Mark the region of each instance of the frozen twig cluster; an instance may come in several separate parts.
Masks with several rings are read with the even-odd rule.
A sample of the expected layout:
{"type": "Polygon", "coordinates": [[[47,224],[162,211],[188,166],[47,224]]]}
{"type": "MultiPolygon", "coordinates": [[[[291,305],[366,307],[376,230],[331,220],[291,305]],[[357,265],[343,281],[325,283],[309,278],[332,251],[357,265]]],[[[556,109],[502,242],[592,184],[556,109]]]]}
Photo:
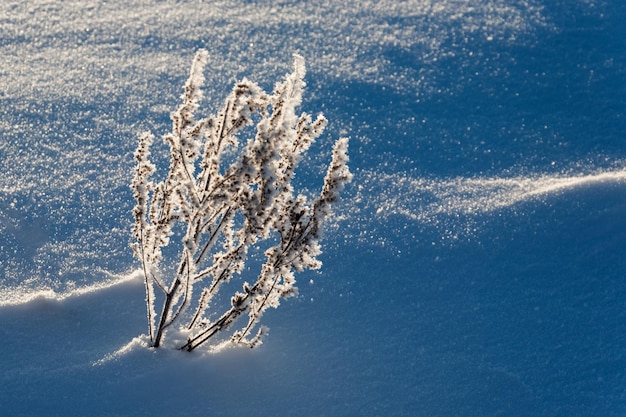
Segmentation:
{"type": "Polygon", "coordinates": [[[331,212],[331,207],[351,177],[347,164],[347,139],[337,140],[320,195],[311,202],[303,195],[295,195],[291,184],[295,169],[303,154],[324,129],[327,120],[321,115],[314,120],[306,113],[297,116],[295,109],[301,102],[305,69],[303,57],[294,55],[294,70],[269,94],[247,78],[236,84],[218,114],[203,118],[195,117],[202,94],[203,72],[209,55],[203,49],[195,57],[182,99],[184,103],[172,114],[173,130],[163,137],[170,147],[170,170],[161,182],[151,180],[157,168],[149,159],[153,136],[149,133],[141,135],[135,155],[137,164],[132,185],[135,199],[133,235],[137,239],[132,248],[141,262],[145,282],[149,337],[153,347],[160,347],[166,339],[178,348],[191,351],[221,335],[226,335],[231,342],[252,347],[259,343],[265,327],[257,325],[265,310],[279,305],[280,299],[296,295],[294,272],[319,268],[319,243],[321,223],[331,212]],[[254,282],[243,282],[242,288],[234,293],[222,311],[215,311],[215,300],[221,287],[236,275],[242,275],[251,250],[263,241],[269,246],[254,282]],[[165,274],[163,249],[170,244],[170,238],[176,238],[179,249],[176,269],[169,274],[165,274]],[[255,135],[240,145],[238,135],[256,123],[255,135]],[[225,333],[237,318],[247,315],[247,321],[241,329],[225,333]],[[157,302],[163,306],[158,313],[154,306],[157,302]]]}

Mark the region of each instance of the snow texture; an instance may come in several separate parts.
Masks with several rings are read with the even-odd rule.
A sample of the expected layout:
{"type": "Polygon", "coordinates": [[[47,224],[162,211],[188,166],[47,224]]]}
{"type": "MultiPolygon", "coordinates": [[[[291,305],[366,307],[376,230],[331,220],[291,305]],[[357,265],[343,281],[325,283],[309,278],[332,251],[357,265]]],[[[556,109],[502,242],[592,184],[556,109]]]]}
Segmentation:
{"type": "MultiPolygon", "coordinates": [[[[176,1],[0,1],[0,376],[0,411],[10,416],[148,416],[161,415],[212,416],[531,416],[570,417],[623,416],[626,411],[626,252],[626,25],[626,4],[616,0],[492,0],[322,1],[260,0],[176,1]],[[264,91],[272,91],[276,77],[291,72],[294,53],[306,58],[306,88],[300,108],[323,112],[330,122],[301,161],[291,184],[311,201],[322,187],[336,137],[350,137],[350,167],[354,177],[324,228],[322,268],[298,273],[299,292],[262,316],[272,335],[257,349],[231,347],[191,353],[148,348],[144,283],[132,250],[134,154],[140,132],[168,132],[194,55],[205,48],[190,86],[203,84],[203,97],[196,88],[180,114],[218,114],[233,85],[246,77],[264,91]]],[[[145,135],[144,173],[168,171],[169,145],[145,135]]],[[[269,246],[254,247],[241,279],[253,282],[269,246]]],[[[228,305],[242,283],[230,282],[215,302],[228,305]]],[[[336,159],[343,158],[343,140],[335,148],[336,159]]],[[[234,163],[236,153],[226,153],[224,164],[234,163]]],[[[189,152],[205,152],[190,142],[189,152]]]]}

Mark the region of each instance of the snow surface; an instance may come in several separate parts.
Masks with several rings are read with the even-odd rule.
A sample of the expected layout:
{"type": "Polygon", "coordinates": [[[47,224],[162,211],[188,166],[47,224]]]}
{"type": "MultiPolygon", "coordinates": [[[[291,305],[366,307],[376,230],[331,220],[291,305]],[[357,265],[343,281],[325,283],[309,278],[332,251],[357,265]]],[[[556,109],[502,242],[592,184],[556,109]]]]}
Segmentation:
{"type": "Polygon", "coordinates": [[[106,415],[493,416],[622,416],[626,411],[626,52],[626,5],[617,0],[263,1],[4,1],[0,5],[0,402],[2,415],[106,415]],[[318,189],[335,138],[350,135],[351,168],[356,176],[325,235],[322,271],[297,275],[301,295],[263,317],[271,332],[257,350],[233,349],[195,355],[146,349],[140,336],[147,331],[143,287],[130,247],[132,154],[141,131],[167,132],[195,51],[208,49],[206,109],[216,109],[237,79],[247,76],[267,89],[290,69],[294,51],[307,59],[307,85],[302,111],[324,113],[331,123],[299,170],[297,180],[305,188],[318,189]]]}

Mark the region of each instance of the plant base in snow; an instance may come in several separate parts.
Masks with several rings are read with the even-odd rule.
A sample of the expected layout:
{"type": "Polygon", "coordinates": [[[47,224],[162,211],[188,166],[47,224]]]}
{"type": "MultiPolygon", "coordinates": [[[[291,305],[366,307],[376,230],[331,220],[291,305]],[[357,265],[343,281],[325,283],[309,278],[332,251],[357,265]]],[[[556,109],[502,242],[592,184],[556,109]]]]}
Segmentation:
{"type": "Polygon", "coordinates": [[[175,340],[184,340],[175,347],[189,351],[227,336],[231,342],[252,347],[260,343],[265,327],[255,330],[264,312],[270,307],[277,307],[281,299],[296,295],[294,272],[319,268],[319,241],[322,221],[331,214],[331,207],[351,177],[347,164],[347,139],[337,140],[320,195],[311,202],[303,194],[295,195],[291,182],[302,155],[325,128],[326,120],[322,115],[313,120],[306,112],[298,116],[294,110],[301,102],[305,71],[303,58],[295,55],[294,69],[269,95],[256,84],[246,79],[236,84],[218,114],[198,119],[194,116],[202,95],[203,71],[209,54],[203,50],[196,55],[182,98],[183,104],[172,114],[173,130],[163,138],[170,146],[170,168],[162,181],[154,182],[151,177],[158,171],[149,158],[153,136],[148,133],[141,135],[135,155],[137,164],[132,185],[135,199],[133,235],[136,239],[132,249],[141,262],[145,282],[149,337],[153,347],[160,347],[167,339],[167,332],[171,330],[175,340]],[[241,291],[236,291],[223,311],[216,311],[216,297],[224,284],[243,273],[251,251],[263,242],[269,246],[254,282],[243,282],[241,291]],[[165,271],[163,250],[173,239],[179,247],[176,269],[169,276],[165,271]],[[238,136],[250,125],[256,125],[255,134],[242,145],[238,136]],[[240,316],[247,316],[247,322],[240,330],[226,333],[240,316]],[[154,308],[157,301],[162,305],[159,312],[154,308]]]}

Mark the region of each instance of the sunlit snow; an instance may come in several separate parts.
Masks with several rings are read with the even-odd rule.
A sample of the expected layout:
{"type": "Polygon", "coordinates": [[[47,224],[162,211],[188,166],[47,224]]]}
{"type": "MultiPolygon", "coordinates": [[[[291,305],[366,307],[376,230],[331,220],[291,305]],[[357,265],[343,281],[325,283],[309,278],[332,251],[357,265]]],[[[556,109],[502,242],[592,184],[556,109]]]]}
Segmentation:
{"type": "Polygon", "coordinates": [[[104,415],[493,416],[622,416],[626,411],[626,284],[626,145],[626,6],[618,0],[515,0],[301,1],[279,0],[237,1],[9,1],[0,3],[0,339],[0,410],[7,415],[104,415]],[[215,112],[237,80],[248,77],[269,91],[275,80],[289,71],[294,53],[304,56],[307,66],[303,111],[321,111],[331,121],[296,175],[297,186],[317,191],[336,138],[350,136],[350,168],[355,176],[323,237],[322,270],[296,275],[301,294],[264,317],[272,331],[259,349],[230,349],[194,354],[146,348],[145,294],[130,247],[133,153],[141,132],[167,132],[194,54],[202,47],[209,51],[203,112],[215,112]]]}

